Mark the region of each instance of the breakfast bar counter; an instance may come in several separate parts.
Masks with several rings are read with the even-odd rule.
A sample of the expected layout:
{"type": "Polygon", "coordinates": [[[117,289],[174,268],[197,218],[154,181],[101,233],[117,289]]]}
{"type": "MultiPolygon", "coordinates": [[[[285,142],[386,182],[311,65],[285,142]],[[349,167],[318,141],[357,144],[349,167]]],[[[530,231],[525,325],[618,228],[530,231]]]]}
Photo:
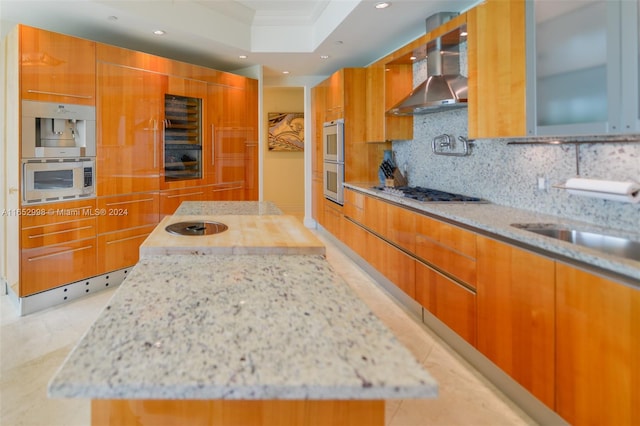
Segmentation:
{"type": "Polygon", "coordinates": [[[175,424],[266,425],[299,424],[384,425],[384,399],[403,398],[431,398],[437,395],[437,383],[337,274],[321,254],[170,254],[148,255],[141,258],[95,322],[71,353],[49,385],[49,396],[56,398],[86,398],[92,400],[92,424],[175,424]]]}

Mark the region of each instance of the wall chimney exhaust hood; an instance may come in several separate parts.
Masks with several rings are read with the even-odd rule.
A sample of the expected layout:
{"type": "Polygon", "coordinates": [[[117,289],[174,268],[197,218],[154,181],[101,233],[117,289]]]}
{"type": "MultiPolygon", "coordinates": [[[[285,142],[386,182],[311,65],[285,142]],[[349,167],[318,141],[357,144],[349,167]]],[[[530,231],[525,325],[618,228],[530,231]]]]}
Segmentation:
{"type": "MultiPolygon", "coordinates": [[[[387,115],[398,116],[406,116],[432,113],[450,109],[463,108],[467,106],[467,78],[460,74],[459,48],[461,35],[467,29],[464,26],[427,43],[426,49],[427,55],[427,80],[420,84],[406,97],[391,109],[387,111],[387,115]]],[[[452,12],[442,12],[431,16],[426,21],[427,33],[459,14],[452,12]]]]}

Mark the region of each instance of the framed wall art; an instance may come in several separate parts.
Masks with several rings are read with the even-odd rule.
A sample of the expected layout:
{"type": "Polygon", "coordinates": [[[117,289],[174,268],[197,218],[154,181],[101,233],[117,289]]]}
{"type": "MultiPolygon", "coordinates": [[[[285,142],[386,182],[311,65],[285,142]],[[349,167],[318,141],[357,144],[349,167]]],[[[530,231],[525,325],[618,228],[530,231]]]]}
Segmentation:
{"type": "Polygon", "coordinates": [[[269,151],[304,151],[304,113],[288,113],[270,112],[268,115],[268,147],[269,151]]]}

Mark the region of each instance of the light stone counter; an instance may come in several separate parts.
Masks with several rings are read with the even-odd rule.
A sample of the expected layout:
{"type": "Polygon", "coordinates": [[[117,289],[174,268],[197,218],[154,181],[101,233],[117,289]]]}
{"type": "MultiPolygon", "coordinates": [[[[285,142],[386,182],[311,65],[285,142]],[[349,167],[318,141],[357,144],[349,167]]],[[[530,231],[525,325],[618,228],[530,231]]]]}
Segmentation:
{"type": "Polygon", "coordinates": [[[274,203],[265,201],[217,201],[213,202],[209,201],[183,201],[173,215],[179,215],[279,215],[283,213],[274,203]]]}
{"type": "Polygon", "coordinates": [[[323,256],[293,255],[197,256],[192,255],[148,256],[140,260],[96,321],[66,360],[49,385],[50,397],[106,399],[161,399],[232,400],[245,399],[352,400],[436,397],[437,383],[332,269],[323,256]]]}
{"type": "Polygon", "coordinates": [[[347,183],[346,187],[379,197],[454,223],[458,223],[478,232],[501,238],[507,241],[548,252],[550,256],[555,255],[590,265],[630,278],[629,282],[633,285],[640,287],[640,262],[608,254],[582,246],[543,236],[511,226],[512,223],[550,223],[576,226],[581,229],[627,238],[640,242],[640,233],[621,232],[602,227],[558,217],[489,203],[439,203],[421,202],[404,197],[392,195],[372,188],[378,183],[347,183]]]}

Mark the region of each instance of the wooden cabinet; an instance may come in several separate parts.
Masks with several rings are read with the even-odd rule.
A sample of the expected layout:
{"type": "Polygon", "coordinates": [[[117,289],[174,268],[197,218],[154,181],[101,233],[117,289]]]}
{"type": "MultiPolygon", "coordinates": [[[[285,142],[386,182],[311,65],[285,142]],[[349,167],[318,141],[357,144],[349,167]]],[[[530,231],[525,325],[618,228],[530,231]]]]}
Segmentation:
{"type": "Polygon", "coordinates": [[[632,425],[640,423],[640,290],[595,275],[558,262],[556,269],[557,288],[556,299],[556,380],[557,384],[556,411],[571,424],[610,425],[632,425]]]}
{"type": "Polygon", "coordinates": [[[96,236],[95,199],[46,204],[32,207],[28,210],[43,213],[21,217],[20,258],[20,277],[19,296],[23,297],[96,275],[96,236]]]}
{"type": "Polygon", "coordinates": [[[526,135],[526,60],[525,25],[525,0],[512,1],[488,0],[467,12],[468,86],[468,128],[469,138],[517,137],[526,135]]]}
{"type": "Polygon", "coordinates": [[[474,289],[476,282],[476,234],[446,223],[421,215],[416,220],[415,251],[417,256],[441,271],[462,281],[474,289]]]}
{"type": "Polygon", "coordinates": [[[366,239],[367,246],[365,259],[396,286],[410,297],[415,298],[416,291],[415,268],[415,259],[393,245],[373,234],[368,233],[366,239]]]}
{"type": "Polygon", "coordinates": [[[97,201],[97,211],[99,214],[97,218],[98,234],[102,234],[132,228],[149,225],[156,225],[159,221],[159,195],[156,191],[152,193],[138,193],[107,197],[99,197],[97,201]]]}
{"type": "Polygon", "coordinates": [[[167,78],[159,74],[107,63],[98,62],[98,66],[97,145],[97,195],[103,196],[152,191],[158,191],[162,159],[162,142],[164,99],[164,90],[167,78]]]}
{"type": "Polygon", "coordinates": [[[367,125],[365,141],[370,142],[380,142],[394,140],[413,140],[413,117],[404,117],[386,116],[386,111],[402,100],[402,97],[412,91],[412,66],[408,64],[374,64],[366,68],[366,121],[367,125]]]}
{"type": "Polygon", "coordinates": [[[204,199],[210,201],[234,201],[243,200],[245,196],[245,187],[243,181],[236,181],[238,182],[220,183],[222,184],[208,185],[201,188],[205,191],[204,199]]]}
{"type": "Polygon", "coordinates": [[[476,345],[477,334],[476,329],[476,293],[470,289],[453,280],[421,262],[417,261],[415,275],[416,279],[415,290],[415,299],[425,308],[460,336],[472,345],[476,345]]]}
{"type": "Polygon", "coordinates": [[[160,191],[160,212],[159,219],[162,220],[165,216],[173,214],[183,201],[206,201],[208,193],[207,189],[204,185],[195,187],[172,190],[166,190],[160,191]]]}
{"type": "Polygon", "coordinates": [[[477,240],[478,272],[477,288],[478,332],[477,347],[487,357],[549,407],[554,409],[555,389],[555,358],[559,352],[555,346],[555,315],[554,311],[555,291],[555,264],[553,260],[535,254],[491,239],[479,236],[477,240]]]}
{"type": "Polygon", "coordinates": [[[326,199],[323,202],[322,224],[326,230],[342,241],[344,236],[343,233],[343,207],[326,199]]]}
{"type": "Polygon", "coordinates": [[[95,42],[26,26],[20,24],[20,76],[21,98],[38,101],[54,102],[89,105],[95,105],[96,99],[96,46],[95,42]]]}
{"type": "Polygon", "coordinates": [[[343,69],[332,74],[324,84],[326,86],[325,91],[325,112],[324,121],[332,121],[340,118],[344,118],[345,110],[345,83],[345,70],[343,69]]]}
{"type": "Polygon", "coordinates": [[[135,265],[139,259],[139,247],[155,228],[156,224],[127,229],[99,235],[97,237],[97,273],[100,274],[106,273],[135,265]]]}

